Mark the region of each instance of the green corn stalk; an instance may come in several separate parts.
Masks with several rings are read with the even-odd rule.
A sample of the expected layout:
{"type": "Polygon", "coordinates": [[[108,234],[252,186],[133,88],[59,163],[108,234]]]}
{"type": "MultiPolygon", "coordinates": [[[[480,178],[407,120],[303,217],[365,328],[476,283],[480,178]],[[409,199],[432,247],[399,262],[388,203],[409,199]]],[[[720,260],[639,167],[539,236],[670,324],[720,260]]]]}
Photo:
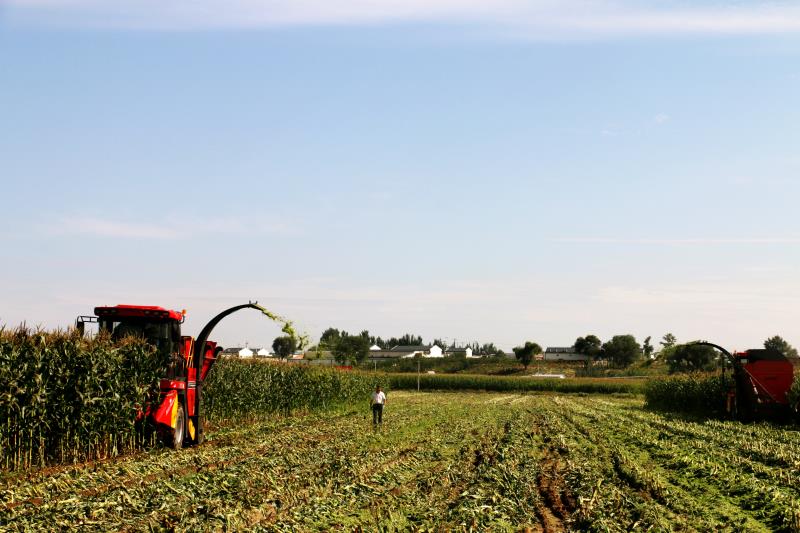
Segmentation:
{"type": "MultiPolygon", "coordinates": [[[[134,448],[149,445],[135,429],[135,415],[164,373],[159,358],[153,356],[153,349],[140,339],[126,339],[116,344],[104,333],[88,340],[73,330],[49,332],[22,327],[15,330],[0,329],[0,438],[0,465],[9,470],[49,464],[84,461],[117,455],[134,448]]],[[[302,410],[325,409],[344,404],[365,401],[377,380],[366,374],[259,361],[221,360],[215,366],[203,390],[206,416],[213,421],[237,420],[302,410]]]]}
{"type": "Polygon", "coordinates": [[[137,405],[141,405],[144,399],[142,391],[148,389],[164,373],[144,341],[127,340],[115,345],[107,336],[101,335],[87,340],[75,331],[46,332],[22,327],[12,331],[0,329],[0,392],[0,419],[5,421],[0,427],[0,458],[5,469],[15,469],[61,462],[88,460],[119,453],[126,449],[119,444],[131,440],[134,431],[133,421],[137,405]]]}

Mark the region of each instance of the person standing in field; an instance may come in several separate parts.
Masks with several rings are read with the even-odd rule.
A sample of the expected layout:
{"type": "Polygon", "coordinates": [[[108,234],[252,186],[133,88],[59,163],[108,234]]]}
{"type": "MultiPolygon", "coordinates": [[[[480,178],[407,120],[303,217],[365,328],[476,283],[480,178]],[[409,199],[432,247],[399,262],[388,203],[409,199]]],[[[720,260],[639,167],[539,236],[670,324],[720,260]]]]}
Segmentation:
{"type": "Polygon", "coordinates": [[[372,395],[371,403],[373,416],[373,426],[382,425],[382,418],[383,408],[386,402],[386,396],[380,386],[376,386],[375,392],[372,395]]]}

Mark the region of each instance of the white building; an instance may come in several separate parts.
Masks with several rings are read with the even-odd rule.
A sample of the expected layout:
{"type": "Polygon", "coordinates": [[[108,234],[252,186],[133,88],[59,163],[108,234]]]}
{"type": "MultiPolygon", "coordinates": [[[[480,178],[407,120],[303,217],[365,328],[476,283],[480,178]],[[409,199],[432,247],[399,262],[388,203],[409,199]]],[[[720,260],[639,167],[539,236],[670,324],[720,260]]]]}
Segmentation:
{"type": "Polygon", "coordinates": [[[271,355],[270,351],[266,348],[259,348],[255,353],[256,356],[261,357],[268,357],[271,355]]]}
{"type": "Polygon", "coordinates": [[[444,356],[442,348],[436,345],[417,345],[413,346],[395,346],[388,350],[372,347],[370,348],[369,357],[370,360],[381,360],[407,358],[412,358],[418,356],[428,358],[440,358],[444,356]]]}
{"type": "Polygon", "coordinates": [[[227,348],[222,351],[221,355],[225,357],[242,357],[246,358],[249,357],[253,357],[254,352],[248,348],[236,347],[227,348]]]}

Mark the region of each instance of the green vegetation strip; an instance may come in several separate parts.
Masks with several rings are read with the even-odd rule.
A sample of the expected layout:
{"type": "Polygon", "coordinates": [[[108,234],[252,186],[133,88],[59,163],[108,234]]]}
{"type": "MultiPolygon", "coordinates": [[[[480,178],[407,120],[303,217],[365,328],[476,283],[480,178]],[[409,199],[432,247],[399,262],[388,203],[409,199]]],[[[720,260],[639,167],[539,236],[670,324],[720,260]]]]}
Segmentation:
{"type": "MultiPolygon", "coordinates": [[[[531,392],[535,391],[569,393],[594,393],[603,394],[626,393],[641,393],[645,380],[631,379],[597,378],[553,379],[548,378],[471,375],[460,374],[456,375],[423,374],[419,376],[419,390],[476,390],[506,392],[531,392]]],[[[402,374],[389,374],[387,380],[390,387],[396,390],[417,390],[418,376],[400,373],[402,374]]]]}

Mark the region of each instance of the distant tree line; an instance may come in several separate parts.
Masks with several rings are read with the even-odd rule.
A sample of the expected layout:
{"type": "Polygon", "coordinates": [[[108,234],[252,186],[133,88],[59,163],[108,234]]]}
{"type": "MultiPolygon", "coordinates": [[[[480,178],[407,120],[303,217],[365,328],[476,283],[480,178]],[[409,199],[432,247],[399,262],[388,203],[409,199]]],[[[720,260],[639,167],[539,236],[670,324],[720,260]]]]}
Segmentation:
{"type": "MultiPolygon", "coordinates": [[[[642,358],[644,353],[643,347],[638,343],[633,335],[618,335],[604,343],[596,336],[591,334],[584,337],[578,337],[573,346],[574,352],[586,356],[587,366],[594,360],[605,360],[619,367],[625,367],[642,358]]],[[[527,341],[524,346],[514,348],[514,353],[517,359],[527,368],[534,358],[543,352],[541,347],[538,343],[527,341]]],[[[649,338],[645,341],[649,344],[649,338]]]]}
{"type": "MultiPolygon", "coordinates": [[[[603,344],[595,334],[576,338],[574,346],[575,352],[587,356],[587,365],[596,360],[604,360],[618,367],[626,367],[641,359],[650,360],[654,357],[655,348],[651,343],[651,339],[649,335],[640,346],[633,335],[618,335],[603,344]]],[[[715,349],[709,346],[690,343],[679,344],[675,335],[667,332],[659,343],[662,348],[656,356],[667,364],[671,373],[712,370],[717,366],[718,355],[715,349]]],[[[782,338],[776,335],[764,341],[764,348],[775,350],[787,357],[798,357],[798,351],[782,338]]]]}
{"type": "MultiPolygon", "coordinates": [[[[666,363],[671,373],[713,370],[718,363],[718,354],[712,347],[689,343],[680,345],[674,333],[666,333],[659,342],[660,350],[656,353],[656,347],[651,342],[652,336],[646,337],[641,345],[632,334],[616,335],[604,343],[598,336],[591,334],[577,338],[573,346],[575,353],[585,355],[587,368],[595,361],[605,361],[618,368],[627,367],[641,360],[650,361],[656,358],[666,363]]],[[[368,358],[370,347],[376,345],[385,351],[398,346],[417,346],[424,345],[422,336],[407,333],[402,336],[385,339],[371,335],[367,329],[356,335],[331,327],[323,331],[316,351],[330,351],[336,361],[342,364],[361,364],[368,358]]],[[[447,343],[441,338],[435,338],[431,344],[440,346],[444,351],[458,349],[462,358],[466,348],[471,348],[473,355],[486,356],[505,354],[492,343],[469,343],[457,347],[454,343],[447,343]]],[[[537,355],[543,354],[542,347],[535,342],[528,341],[512,350],[516,358],[526,369],[537,355]]],[[[798,358],[798,351],[780,336],[776,335],[764,341],[764,348],[775,350],[789,358],[798,358]]],[[[289,337],[278,337],[273,344],[274,353],[282,358],[289,357],[296,348],[289,337]]]]}
{"type": "MultiPolygon", "coordinates": [[[[345,330],[329,327],[322,334],[316,350],[321,351],[330,351],[336,360],[341,363],[359,364],[366,360],[371,346],[377,346],[384,350],[389,350],[397,346],[420,346],[425,345],[422,336],[407,333],[399,337],[384,338],[371,335],[368,330],[364,330],[357,334],[351,334],[345,330]]],[[[429,344],[438,346],[445,351],[450,350],[471,348],[473,355],[487,356],[492,355],[504,355],[504,352],[491,343],[481,344],[477,342],[456,346],[454,342],[449,344],[441,338],[436,338],[429,344]]]]}

